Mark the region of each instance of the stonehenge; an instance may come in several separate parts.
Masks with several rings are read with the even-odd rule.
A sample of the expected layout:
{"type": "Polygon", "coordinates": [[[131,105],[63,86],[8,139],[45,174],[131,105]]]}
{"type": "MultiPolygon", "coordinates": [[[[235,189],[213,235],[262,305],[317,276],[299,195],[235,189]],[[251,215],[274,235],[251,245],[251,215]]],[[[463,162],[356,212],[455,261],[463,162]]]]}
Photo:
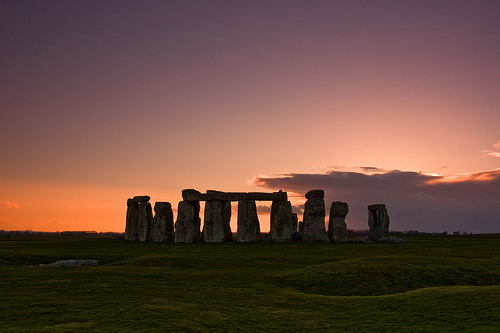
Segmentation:
{"type": "MultiPolygon", "coordinates": [[[[271,193],[253,192],[225,192],[210,190],[203,193],[193,189],[186,189],[181,192],[183,200],[178,203],[177,216],[175,223],[171,204],[167,202],[156,202],[154,206],[154,217],[149,195],[142,195],[127,199],[127,206],[125,232],[125,241],[143,241],[173,243],[191,243],[202,241],[209,243],[218,243],[232,241],[233,235],[230,224],[232,211],[231,202],[236,201],[238,204],[236,242],[258,242],[262,240],[277,242],[301,241],[308,242],[324,242],[327,238],[330,243],[347,242],[347,227],[345,219],[349,211],[348,204],[340,201],[331,202],[327,232],[325,224],[325,213],[324,190],[316,189],[307,192],[302,221],[299,222],[297,214],[292,212],[292,206],[285,191],[271,193]],[[270,220],[270,231],[268,235],[261,234],[256,201],[271,201],[270,220]],[[200,201],[205,201],[203,228],[201,232],[200,201]]],[[[385,204],[373,204],[368,206],[369,216],[368,220],[369,234],[366,241],[395,242],[388,236],[389,218],[385,204]]]]}
{"type": "Polygon", "coordinates": [[[231,210],[231,205],[230,201],[214,200],[208,200],[205,205],[204,223],[203,232],[203,238],[205,242],[219,242],[230,241],[232,237],[230,226],[231,210]]]}
{"type": "Polygon", "coordinates": [[[375,241],[381,238],[384,238],[388,236],[389,221],[389,217],[386,209],[385,204],[374,204],[368,206],[369,216],[368,224],[369,226],[369,238],[375,241]]]}
{"type": "Polygon", "coordinates": [[[192,243],[196,242],[200,240],[200,229],[201,221],[199,216],[200,206],[199,202],[195,201],[180,201],[178,205],[178,215],[175,224],[174,243],[192,243]]]}
{"type": "Polygon", "coordinates": [[[287,242],[292,241],[292,236],[297,229],[296,223],[294,226],[294,218],[292,212],[292,207],[290,201],[273,201],[271,206],[270,229],[269,238],[270,236],[270,241],[281,242],[287,242]]]}
{"type": "Polygon", "coordinates": [[[167,202],[156,202],[154,208],[155,213],[151,227],[150,237],[152,242],[172,242],[174,238],[174,233],[173,214],[171,204],[167,202]]]}
{"type": "Polygon", "coordinates": [[[138,214],[139,210],[138,203],[133,202],[133,199],[127,199],[127,207],[126,220],[125,239],[128,240],[133,241],[137,241],[138,239],[137,228],[138,218],[138,214]]]}
{"type": "Polygon", "coordinates": [[[259,220],[257,214],[256,204],[254,200],[242,200],[238,202],[238,209],[237,232],[237,242],[255,242],[260,241],[261,237],[259,220]]]}
{"type": "Polygon", "coordinates": [[[349,211],[347,203],[343,202],[336,201],[331,204],[330,213],[328,233],[328,237],[330,242],[347,242],[347,226],[345,220],[345,218],[349,211]]]}
{"type": "Polygon", "coordinates": [[[311,242],[323,242],[326,238],[327,235],[325,227],[325,213],[324,192],[323,190],[311,190],[305,195],[308,200],[306,201],[305,206],[303,220],[303,228],[302,241],[311,242]]]}

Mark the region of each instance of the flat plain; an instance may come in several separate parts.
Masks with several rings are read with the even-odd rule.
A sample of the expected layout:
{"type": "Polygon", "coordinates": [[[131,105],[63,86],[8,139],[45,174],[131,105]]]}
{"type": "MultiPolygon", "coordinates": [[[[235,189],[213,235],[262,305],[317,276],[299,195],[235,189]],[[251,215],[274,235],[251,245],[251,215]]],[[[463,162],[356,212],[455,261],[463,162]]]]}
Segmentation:
{"type": "Polygon", "coordinates": [[[139,331],[162,332],[311,332],[315,331],[398,332],[457,332],[500,332],[500,235],[421,236],[407,237],[408,243],[395,244],[267,243],[174,244],[129,242],[98,237],[14,236],[10,239],[0,235],[0,332],[132,332],[139,331]],[[92,267],[37,267],[42,263],[49,263],[63,259],[97,259],[100,265],[92,267]]]}

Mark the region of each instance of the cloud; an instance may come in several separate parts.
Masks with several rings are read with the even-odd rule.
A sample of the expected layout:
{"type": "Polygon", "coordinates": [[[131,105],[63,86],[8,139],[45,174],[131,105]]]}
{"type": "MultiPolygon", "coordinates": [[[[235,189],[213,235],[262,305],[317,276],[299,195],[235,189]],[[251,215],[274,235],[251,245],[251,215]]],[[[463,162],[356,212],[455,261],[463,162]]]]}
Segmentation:
{"type": "Polygon", "coordinates": [[[482,151],[484,158],[485,156],[496,157],[500,157],[500,140],[499,142],[493,145],[496,149],[498,151],[492,150],[484,150],[482,151]]]}
{"type": "Polygon", "coordinates": [[[2,204],[4,207],[16,209],[20,209],[20,206],[19,205],[8,201],[4,201],[2,204]]]}
{"type": "Polygon", "coordinates": [[[369,168],[355,168],[359,171],[332,170],[323,174],[301,174],[293,173],[270,176],[255,176],[251,184],[275,190],[280,189],[304,195],[309,190],[319,188],[325,190],[325,200],[327,212],[332,201],[344,201],[349,204],[348,227],[352,229],[367,229],[367,205],[375,203],[386,203],[391,219],[391,228],[395,230],[448,231],[459,230],[473,232],[500,232],[500,169],[447,176],[412,171],[386,170],[371,167],[369,168]]]}

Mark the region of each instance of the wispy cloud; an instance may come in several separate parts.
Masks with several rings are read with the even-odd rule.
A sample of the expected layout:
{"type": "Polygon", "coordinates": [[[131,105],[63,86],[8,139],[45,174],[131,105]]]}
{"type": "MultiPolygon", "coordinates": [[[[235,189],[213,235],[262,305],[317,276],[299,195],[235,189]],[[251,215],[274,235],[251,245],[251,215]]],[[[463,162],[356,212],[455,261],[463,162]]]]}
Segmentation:
{"type": "Polygon", "coordinates": [[[400,230],[414,229],[426,231],[457,230],[476,232],[500,232],[500,169],[453,175],[442,175],[411,171],[385,170],[372,167],[368,168],[354,168],[359,171],[332,170],[323,174],[299,174],[293,173],[270,176],[253,177],[252,184],[275,190],[280,189],[304,195],[308,191],[315,188],[325,189],[325,202],[328,210],[330,203],[337,200],[347,202],[350,207],[350,228],[366,228],[367,214],[366,205],[376,203],[387,203],[393,229],[400,230]]]}
{"type": "Polygon", "coordinates": [[[2,204],[2,206],[9,208],[18,209],[20,209],[20,206],[19,205],[8,201],[4,201],[2,204]]]}
{"type": "Polygon", "coordinates": [[[482,152],[484,157],[485,156],[496,157],[500,157],[500,140],[499,142],[493,145],[495,147],[496,151],[494,150],[483,150],[482,152]]]}

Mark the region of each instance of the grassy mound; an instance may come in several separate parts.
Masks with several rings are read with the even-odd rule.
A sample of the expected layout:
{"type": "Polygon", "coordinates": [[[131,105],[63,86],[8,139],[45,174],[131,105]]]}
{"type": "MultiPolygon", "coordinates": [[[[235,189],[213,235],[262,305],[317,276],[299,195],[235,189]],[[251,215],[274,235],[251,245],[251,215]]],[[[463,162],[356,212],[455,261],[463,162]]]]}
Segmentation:
{"type": "Polygon", "coordinates": [[[279,276],[279,284],[290,287],[303,292],[314,294],[342,296],[373,296],[400,293],[421,288],[447,286],[487,286],[500,284],[500,262],[496,260],[444,258],[403,257],[378,257],[336,261],[307,267],[290,271],[279,276]]]}

